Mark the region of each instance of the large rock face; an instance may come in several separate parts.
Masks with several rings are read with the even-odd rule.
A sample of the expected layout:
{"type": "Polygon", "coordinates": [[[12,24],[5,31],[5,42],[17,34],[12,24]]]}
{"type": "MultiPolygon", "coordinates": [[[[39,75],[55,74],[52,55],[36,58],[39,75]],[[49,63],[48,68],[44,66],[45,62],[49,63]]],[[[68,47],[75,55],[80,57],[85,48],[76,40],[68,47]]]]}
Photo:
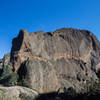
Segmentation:
{"type": "Polygon", "coordinates": [[[59,90],[62,91],[66,88],[72,87],[76,89],[78,91],[82,89],[87,82],[88,81],[92,78],[95,80],[97,79],[96,72],[100,67],[100,44],[96,37],[91,33],[91,32],[83,30],[69,29],[65,28],[64,29],[60,29],[53,32],[44,33],[43,31],[37,32],[29,33],[24,30],[20,30],[18,37],[13,40],[11,54],[11,63],[15,71],[20,72],[20,76],[23,76],[28,79],[33,89],[34,89],[41,93],[45,93],[59,90]],[[21,63],[25,62],[24,63],[24,64],[21,63]]]}

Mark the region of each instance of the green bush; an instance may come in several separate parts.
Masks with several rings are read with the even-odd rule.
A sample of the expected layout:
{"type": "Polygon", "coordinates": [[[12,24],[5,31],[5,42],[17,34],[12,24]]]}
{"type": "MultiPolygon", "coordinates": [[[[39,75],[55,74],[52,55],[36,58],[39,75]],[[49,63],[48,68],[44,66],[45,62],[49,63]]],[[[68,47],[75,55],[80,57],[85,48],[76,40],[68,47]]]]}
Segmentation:
{"type": "Polygon", "coordinates": [[[12,71],[12,68],[8,65],[6,65],[1,68],[3,68],[2,71],[0,78],[0,84],[4,85],[5,86],[11,86],[18,85],[26,87],[31,88],[31,86],[27,79],[26,79],[22,76],[21,80],[18,75],[18,73],[12,71]],[[19,81],[18,82],[18,80],[19,80],[19,81]]]}
{"type": "Polygon", "coordinates": [[[13,72],[11,67],[9,65],[5,65],[4,67],[3,65],[2,73],[0,79],[0,84],[1,84],[5,86],[10,86],[17,85],[18,76],[17,73],[13,72]]]}
{"type": "Polygon", "coordinates": [[[98,93],[100,94],[100,80],[96,81],[91,79],[86,85],[84,88],[84,92],[88,94],[89,95],[93,94],[94,95],[98,93]]]}
{"type": "Polygon", "coordinates": [[[18,83],[18,85],[30,88],[32,88],[28,80],[23,77],[18,83]]]}
{"type": "Polygon", "coordinates": [[[4,65],[6,66],[1,66],[3,67],[2,72],[0,79],[2,79],[6,77],[11,73],[12,73],[12,70],[10,66],[8,65],[4,65]]]}
{"type": "Polygon", "coordinates": [[[13,86],[18,84],[17,79],[18,81],[18,76],[16,72],[13,72],[9,75],[8,86],[13,86]]]}

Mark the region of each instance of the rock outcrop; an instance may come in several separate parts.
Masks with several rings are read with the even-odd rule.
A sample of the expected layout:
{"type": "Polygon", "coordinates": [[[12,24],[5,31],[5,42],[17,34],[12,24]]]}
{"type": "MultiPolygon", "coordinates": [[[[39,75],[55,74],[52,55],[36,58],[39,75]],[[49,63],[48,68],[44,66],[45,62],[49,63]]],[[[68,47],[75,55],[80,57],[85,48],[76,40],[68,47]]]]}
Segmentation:
{"type": "Polygon", "coordinates": [[[29,81],[32,88],[36,90],[41,93],[46,93],[54,91],[58,91],[63,92],[65,88],[66,89],[70,87],[72,87],[78,91],[82,90],[84,86],[91,78],[95,80],[98,79],[96,75],[96,73],[100,67],[100,44],[96,37],[90,32],[86,30],[80,30],[67,28],[63,28],[63,29],[56,30],[55,32],[49,32],[45,33],[42,31],[37,32],[29,33],[24,30],[20,31],[18,36],[14,39],[13,39],[11,52],[10,61],[15,71],[18,72],[20,77],[24,77],[29,81]]]}
{"type": "Polygon", "coordinates": [[[10,53],[7,54],[6,53],[2,59],[0,59],[0,67],[1,69],[3,65],[7,65],[10,64],[10,53]]]}
{"type": "Polygon", "coordinates": [[[10,53],[9,53],[5,55],[4,55],[3,59],[0,59],[0,74],[1,76],[3,66],[10,64],[10,53]]]}
{"type": "Polygon", "coordinates": [[[25,87],[16,86],[10,87],[4,87],[0,86],[0,100],[36,100],[36,98],[38,95],[39,94],[35,91],[31,89],[29,89],[25,87]]]}

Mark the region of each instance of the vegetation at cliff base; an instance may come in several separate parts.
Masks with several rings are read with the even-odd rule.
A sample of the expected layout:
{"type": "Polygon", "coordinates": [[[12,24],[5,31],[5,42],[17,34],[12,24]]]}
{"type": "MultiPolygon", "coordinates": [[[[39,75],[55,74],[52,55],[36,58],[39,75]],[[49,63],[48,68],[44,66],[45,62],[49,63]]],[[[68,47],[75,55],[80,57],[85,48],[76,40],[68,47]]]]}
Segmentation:
{"type": "Polygon", "coordinates": [[[16,72],[13,72],[11,67],[9,66],[11,65],[4,65],[2,71],[0,78],[0,84],[4,85],[5,86],[12,86],[17,85],[18,76],[16,72]]]}

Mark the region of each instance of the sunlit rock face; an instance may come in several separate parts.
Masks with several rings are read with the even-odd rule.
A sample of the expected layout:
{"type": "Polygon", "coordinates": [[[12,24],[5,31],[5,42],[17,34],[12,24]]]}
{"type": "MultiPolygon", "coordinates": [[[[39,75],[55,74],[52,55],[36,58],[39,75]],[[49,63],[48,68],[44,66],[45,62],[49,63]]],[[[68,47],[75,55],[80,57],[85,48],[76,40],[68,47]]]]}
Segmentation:
{"type": "Polygon", "coordinates": [[[31,87],[41,93],[45,93],[55,91],[59,91],[63,92],[65,88],[66,89],[70,87],[72,87],[78,91],[82,90],[85,84],[92,78],[95,80],[97,79],[96,72],[99,68],[100,64],[99,65],[100,59],[100,44],[96,37],[90,32],[85,30],[80,30],[68,28],[62,28],[64,29],[60,29],[53,32],[49,32],[45,33],[43,31],[28,33],[27,31],[23,30],[20,31],[18,36],[14,40],[13,38],[11,53],[10,60],[12,67],[13,65],[14,70],[20,73],[20,77],[22,77],[23,76],[29,80],[31,87]],[[21,63],[25,62],[24,63],[24,64],[21,63]]]}
{"type": "Polygon", "coordinates": [[[36,98],[39,94],[35,91],[31,89],[24,87],[16,86],[10,87],[6,87],[0,86],[0,100],[27,100],[27,98],[30,100],[36,100],[36,98]]]}

